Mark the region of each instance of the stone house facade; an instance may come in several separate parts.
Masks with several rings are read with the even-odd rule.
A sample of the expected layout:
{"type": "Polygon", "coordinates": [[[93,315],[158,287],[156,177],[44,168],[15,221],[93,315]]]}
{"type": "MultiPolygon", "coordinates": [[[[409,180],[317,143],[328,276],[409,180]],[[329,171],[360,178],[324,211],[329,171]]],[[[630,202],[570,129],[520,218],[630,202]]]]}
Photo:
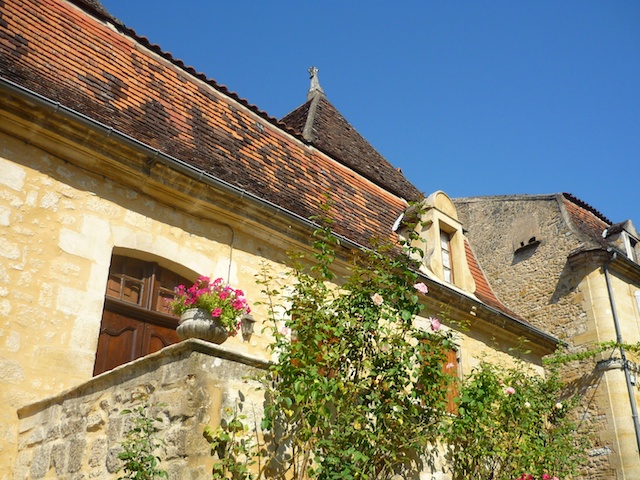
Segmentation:
{"type": "MultiPolygon", "coordinates": [[[[564,193],[552,195],[523,195],[461,198],[454,201],[474,252],[493,288],[508,307],[538,327],[567,342],[571,351],[583,351],[599,343],[614,341],[629,344],[640,342],[640,275],[638,235],[630,220],[614,224],[597,210],[571,195],[564,193]]],[[[570,363],[565,376],[583,393],[583,423],[592,427],[595,442],[589,452],[590,478],[640,478],[640,430],[638,425],[637,404],[640,397],[635,379],[638,371],[637,358],[625,349],[609,349],[595,359],[570,363]]]]}
{"type": "MultiPolygon", "coordinates": [[[[426,198],[349,125],[320,89],[315,70],[307,102],[282,120],[274,119],[223,86],[176,59],[110,16],[96,0],[0,1],[0,478],[80,478],[83,474],[115,479],[113,462],[115,413],[141,388],[163,400],[176,385],[175,371],[185,371],[206,392],[200,405],[185,388],[185,400],[172,396],[167,416],[182,418],[191,429],[218,422],[221,405],[231,402],[238,378],[198,369],[193,359],[206,355],[212,365],[231,361],[225,372],[242,372],[271,360],[266,348],[271,338],[262,328],[267,309],[252,304],[256,326],[251,336],[231,338],[219,348],[174,345],[177,320],[162,307],[176,284],[194,280],[200,275],[219,277],[244,290],[251,303],[262,298],[256,276],[264,264],[277,275],[286,271],[287,250],[307,251],[325,193],[332,192],[336,228],[343,250],[367,247],[375,236],[395,241],[402,232],[399,220],[412,201],[424,201],[428,255],[419,272],[430,291],[424,300],[430,314],[446,310],[450,318],[473,326],[459,333],[458,371],[467,373],[482,352],[509,361],[512,347],[525,337],[533,348],[523,359],[540,371],[542,357],[555,350],[558,340],[509,310],[496,298],[470,249],[452,201],[439,190],[426,198]],[[448,238],[447,248],[437,239],[448,238]]],[[[193,468],[203,449],[202,445],[173,452],[176,469],[193,468]]],[[[168,441],[191,446],[186,425],[177,438],[168,430],[168,441]]]]}

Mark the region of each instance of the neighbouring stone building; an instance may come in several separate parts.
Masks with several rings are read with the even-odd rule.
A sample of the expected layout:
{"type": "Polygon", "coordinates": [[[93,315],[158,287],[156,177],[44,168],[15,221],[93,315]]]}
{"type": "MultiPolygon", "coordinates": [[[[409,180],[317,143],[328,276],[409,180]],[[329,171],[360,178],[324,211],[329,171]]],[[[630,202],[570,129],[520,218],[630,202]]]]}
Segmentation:
{"type": "MultiPolygon", "coordinates": [[[[526,318],[534,325],[567,342],[573,351],[582,351],[602,342],[616,341],[628,344],[640,342],[640,275],[638,234],[630,220],[615,224],[593,208],[571,195],[565,193],[553,195],[523,195],[462,198],[454,201],[472,246],[493,288],[509,308],[526,318]]],[[[636,380],[638,373],[637,358],[623,349],[608,350],[596,359],[568,365],[567,377],[584,395],[584,422],[590,425],[598,437],[589,453],[590,478],[640,478],[640,430],[637,413],[637,404],[640,397],[636,380]]]]}
{"type": "MultiPolygon", "coordinates": [[[[307,102],[280,121],[158,48],[109,15],[96,0],[7,0],[0,3],[0,478],[115,478],[117,439],[123,433],[118,411],[130,405],[136,392],[148,394],[153,402],[164,403],[167,468],[182,478],[205,478],[207,461],[201,432],[204,425],[219,422],[221,406],[233,403],[247,373],[271,360],[265,348],[270,340],[262,328],[267,308],[252,304],[256,326],[252,335],[233,337],[217,348],[193,340],[176,345],[176,318],[166,312],[164,302],[177,284],[195,280],[200,274],[223,278],[244,291],[251,303],[262,298],[256,275],[265,263],[275,274],[286,272],[287,250],[307,250],[325,192],[332,193],[336,229],[344,250],[367,247],[374,236],[396,241],[395,227],[411,201],[424,200],[426,253],[420,272],[430,291],[424,300],[431,314],[446,309],[449,317],[472,327],[457,334],[460,347],[457,358],[459,374],[467,373],[482,352],[508,361],[521,337],[530,341],[531,351],[523,359],[540,372],[542,357],[555,350],[559,341],[506,308],[492,292],[467,242],[455,207],[445,193],[437,191],[424,199],[421,193],[349,125],[321,91],[314,69],[307,102]]],[[[261,397],[254,393],[248,400],[258,410],[261,397]]]]}

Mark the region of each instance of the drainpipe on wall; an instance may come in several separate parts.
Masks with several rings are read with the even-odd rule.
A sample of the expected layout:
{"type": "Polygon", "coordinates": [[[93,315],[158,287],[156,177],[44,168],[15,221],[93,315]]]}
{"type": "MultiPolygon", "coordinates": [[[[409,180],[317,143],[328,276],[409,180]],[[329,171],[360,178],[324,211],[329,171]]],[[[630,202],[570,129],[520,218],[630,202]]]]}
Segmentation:
{"type": "Polygon", "coordinates": [[[624,348],[622,344],[623,341],[615,305],[615,302],[608,267],[617,257],[617,253],[609,248],[608,253],[612,254],[610,259],[605,263],[603,267],[610,305],[616,333],[616,341],[619,345],[622,363],[622,367],[625,374],[626,384],[631,408],[636,440],[637,451],[640,453],[640,425],[638,419],[638,414],[634,391],[629,367],[624,348]]]}

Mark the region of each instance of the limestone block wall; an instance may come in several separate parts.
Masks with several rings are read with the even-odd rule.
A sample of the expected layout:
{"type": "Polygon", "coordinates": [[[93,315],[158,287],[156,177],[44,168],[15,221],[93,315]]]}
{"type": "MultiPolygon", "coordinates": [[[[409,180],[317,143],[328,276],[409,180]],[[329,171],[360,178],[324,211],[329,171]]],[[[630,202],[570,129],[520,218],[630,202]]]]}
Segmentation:
{"type": "Polygon", "coordinates": [[[120,443],[130,426],[130,415],[123,416],[120,411],[140,405],[138,394],[148,395],[147,403],[154,406],[151,411],[160,419],[157,437],[166,443],[157,452],[162,460],[161,467],[169,472],[169,478],[184,479],[210,479],[212,460],[203,432],[205,425],[216,427],[220,421],[222,408],[236,405],[240,391],[243,396],[243,412],[261,419],[263,398],[256,388],[258,384],[253,378],[267,365],[254,357],[227,352],[215,345],[198,340],[189,340],[166,348],[161,351],[115,369],[63,393],[20,409],[19,414],[19,452],[13,468],[13,478],[17,480],[47,478],[70,479],[91,478],[114,479],[123,463],[117,458],[122,449],[120,443]]]}
{"type": "Polygon", "coordinates": [[[166,266],[189,278],[201,274],[228,279],[232,285],[245,291],[258,322],[251,342],[243,342],[240,335],[227,341],[235,351],[263,355],[268,341],[261,322],[266,317],[254,303],[260,296],[261,287],[256,284],[256,276],[265,260],[276,272],[281,271],[285,248],[256,237],[250,227],[232,222],[221,215],[218,221],[200,212],[194,204],[190,213],[177,209],[158,199],[73,165],[56,156],[11,136],[0,134],[0,386],[0,479],[6,467],[12,463],[16,442],[16,409],[89,380],[92,376],[110,261],[114,251],[144,253],[171,263],[166,266]]]}

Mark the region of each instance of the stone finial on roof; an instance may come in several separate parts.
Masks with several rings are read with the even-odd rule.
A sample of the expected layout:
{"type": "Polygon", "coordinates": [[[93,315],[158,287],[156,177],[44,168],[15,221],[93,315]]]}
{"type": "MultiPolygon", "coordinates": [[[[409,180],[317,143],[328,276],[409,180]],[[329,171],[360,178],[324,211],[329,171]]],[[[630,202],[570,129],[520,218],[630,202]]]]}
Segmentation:
{"type": "Polygon", "coordinates": [[[317,92],[323,95],[325,95],[319,83],[318,76],[318,70],[315,66],[311,66],[308,70],[310,77],[311,83],[310,88],[308,92],[307,99],[310,100],[315,94],[317,92]]]}

